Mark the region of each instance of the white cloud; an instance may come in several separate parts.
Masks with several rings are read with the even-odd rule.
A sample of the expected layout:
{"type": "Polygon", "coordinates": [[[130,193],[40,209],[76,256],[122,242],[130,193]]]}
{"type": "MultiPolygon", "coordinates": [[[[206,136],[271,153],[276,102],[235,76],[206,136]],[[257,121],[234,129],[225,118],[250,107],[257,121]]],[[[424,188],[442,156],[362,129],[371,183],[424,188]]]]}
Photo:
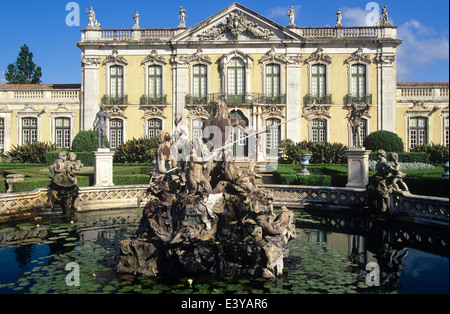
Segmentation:
{"type": "MultiPolygon", "coordinates": [[[[287,14],[290,8],[290,6],[284,6],[282,7],[275,7],[268,10],[267,16],[271,19],[283,17],[286,17],[287,19],[287,14]]],[[[301,5],[294,5],[293,7],[296,13],[296,16],[298,16],[298,12],[300,11],[301,7],[301,5]]]]}
{"type": "Polygon", "coordinates": [[[420,71],[425,69],[425,67],[433,63],[441,61],[449,60],[449,43],[448,34],[440,34],[434,29],[423,24],[415,19],[412,19],[399,26],[398,31],[398,38],[404,41],[397,49],[398,59],[398,81],[408,80],[408,77],[420,71]]]}
{"type": "Polygon", "coordinates": [[[342,15],[342,21],[343,25],[348,26],[365,26],[366,24],[366,19],[367,15],[369,12],[359,7],[355,8],[354,8],[345,7],[341,9],[342,15]]]}

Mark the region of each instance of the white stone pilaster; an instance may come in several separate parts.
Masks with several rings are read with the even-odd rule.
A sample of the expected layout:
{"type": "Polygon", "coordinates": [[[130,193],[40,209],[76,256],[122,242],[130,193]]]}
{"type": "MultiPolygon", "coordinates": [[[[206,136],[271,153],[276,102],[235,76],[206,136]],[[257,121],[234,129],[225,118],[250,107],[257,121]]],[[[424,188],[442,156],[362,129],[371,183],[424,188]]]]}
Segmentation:
{"type": "Polygon", "coordinates": [[[287,139],[290,139],[295,142],[299,142],[301,139],[300,127],[301,109],[301,64],[288,64],[286,68],[286,121],[290,121],[286,125],[286,135],[287,139]]]}
{"type": "Polygon", "coordinates": [[[395,60],[395,55],[388,55],[379,53],[376,58],[377,63],[379,88],[378,89],[378,99],[379,109],[378,111],[379,129],[397,133],[396,122],[396,71],[394,66],[395,60]]]}
{"type": "MultiPolygon", "coordinates": [[[[180,125],[186,125],[186,120],[187,114],[185,108],[185,104],[186,106],[185,100],[187,93],[187,82],[188,78],[187,73],[187,64],[178,64],[173,67],[173,111],[174,122],[176,117],[182,117],[182,122],[181,120],[180,125]]],[[[173,125],[172,128],[175,129],[175,125],[173,125]]]]}
{"type": "Polygon", "coordinates": [[[99,100],[99,72],[100,58],[96,57],[86,57],[82,59],[83,66],[82,71],[82,79],[81,86],[82,90],[81,97],[81,123],[80,130],[89,130],[93,129],[93,123],[95,119],[96,114],[99,109],[98,98],[99,100]]]}

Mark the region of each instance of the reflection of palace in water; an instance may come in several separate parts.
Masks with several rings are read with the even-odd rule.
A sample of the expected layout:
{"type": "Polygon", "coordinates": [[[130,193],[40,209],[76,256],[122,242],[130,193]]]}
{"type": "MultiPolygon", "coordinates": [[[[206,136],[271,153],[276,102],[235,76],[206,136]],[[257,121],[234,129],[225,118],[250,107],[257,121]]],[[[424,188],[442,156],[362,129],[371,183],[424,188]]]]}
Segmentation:
{"type": "Polygon", "coordinates": [[[325,243],[330,247],[348,255],[349,260],[354,264],[358,265],[359,276],[366,276],[369,272],[365,270],[367,263],[376,262],[380,268],[380,284],[383,292],[394,292],[401,288],[400,279],[401,271],[404,267],[403,260],[408,254],[408,249],[416,249],[421,251],[448,258],[449,256],[448,241],[449,237],[448,230],[439,230],[423,227],[393,224],[386,221],[368,220],[352,217],[341,217],[324,216],[312,219],[321,221],[319,223],[301,222],[297,224],[298,237],[309,242],[318,243],[325,243]]]}

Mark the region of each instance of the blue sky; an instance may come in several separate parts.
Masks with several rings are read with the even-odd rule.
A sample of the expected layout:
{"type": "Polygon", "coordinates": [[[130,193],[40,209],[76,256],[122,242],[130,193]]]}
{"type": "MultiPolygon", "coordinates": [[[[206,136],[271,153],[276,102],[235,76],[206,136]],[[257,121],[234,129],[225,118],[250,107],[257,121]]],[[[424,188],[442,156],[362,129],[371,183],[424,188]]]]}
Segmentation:
{"type": "MultiPolygon", "coordinates": [[[[174,0],[159,1],[145,0],[74,0],[80,6],[80,26],[66,26],[66,16],[71,12],[66,10],[66,5],[73,0],[25,0],[7,1],[3,0],[0,4],[0,41],[2,45],[0,52],[0,83],[5,83],[4,72],[9,64],[15,62],[21,45],[27,44],[34,55],[33,61],[43,69],[42,83],[80,83],[80,51],[75,44],[81,39],[80,29],[87,27],[88,19],[86,9],[92,5],[103,28],[131,28],[134,22],[132,17],[137,10],[140,15],[140,28],[161,28],[176,27],[179,22],[178,16],[180,4],[187,10],[187,27],[193,26],[236,1],[174,0]]],[[[354,0],[287,0],[240,0],[239,3],[265,16],[282,25],[288,26],[287,11],[292,4],[296,10],[296,26],[335,26],[337,8],[342,9],[344,26],[365,25],[366,15],[372,12],[366,10],[366,6],[370,3],[382,6],[387,5],[390,18],[398,28],[398,37],[405,41],[398,49],[398,81],[434,82],[449,81],[449,0],[439,0],[420,1],[416,0],[403,1],[397,0],[379,2],[354,0]]]]}

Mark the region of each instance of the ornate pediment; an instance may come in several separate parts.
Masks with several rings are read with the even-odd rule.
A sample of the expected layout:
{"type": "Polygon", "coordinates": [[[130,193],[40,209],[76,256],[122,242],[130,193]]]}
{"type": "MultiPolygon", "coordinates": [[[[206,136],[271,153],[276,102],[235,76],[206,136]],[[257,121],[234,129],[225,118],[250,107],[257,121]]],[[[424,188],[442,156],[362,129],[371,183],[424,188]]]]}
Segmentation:
{"type": "Polygon", "coordinates": [[[197,36],[201,40],[216,40],[220,38],[225,36],[228,32],[236,39],[245,32],[251,37],[257,39],[268,39],[273,36],[274,36],[274,32],[266,28],[261,27],[257,23],[247,20],[247,16],[242,12],[235,10],[226,17],[226,21],[222,22],[215,26],[202,32],[202,33],[197,36]]]}
{"type": "Polygon", "coordinates": [[[144,112],[143,119],[154,118],[156,118],[165,119],[166,117],[161,109],[155,106],[151,106],[144,112]]]}
{"type": "Polygon", "coordinates": [[[306,64],[313,63],[325,63],[330,64],[332,61],[331,57],[329,55],[325,55],[323,52],[323,48],[319,48],[315,51],[317,52],[312,53],[305,61],[306,64]]]}
{"type": "Polygon", "coordinates": [[[359,47],[350,57],[343,61],[348,64],[348,63],[353,62],[357,63],[362,62],[370,64],[371,63],[370,56],[369,54],[364,54],[363,52],[363,48],[361,47],[359,47]]]}
{"type": "Polygon", "coordinates": [[[117,50],[115,49],[114,49],[111,55],[106,57],[102,64],[104,66],[108,64],[120,64],[125,66],[129,64],[128,63],[124,57],[120,56],[119,55],[117,50]]]}
{"type": "Polygon", "coordinates": [[[182,41],[203,41],[201,42],[228,40],[284,40],[288,39],[295,40],[300,40],[303,38],[287,28],[282,26],[251,10],[237,3],[234,3],[228,7],[176,36],[172,40],[173,42],[182,41]]]}
{"type": "Polygon", "coordinates": [[[302,113],[303,111],[302,117],[304,117],[308,120],[311,120],[317,118],[322,119],[327,118],[327,119],[331,118],[330,114],[329,113],[328,107],[325,106],[321,104],[316,104],[315,100],[312,104],[309,104],[305,105],[302,109],[302,113]]]}
{"type": "Polygon", "coordinates": [[[116,105],[107,108],[106,111],[112,119],[113,118],[118,118],[118,117],[122,118],[127,119],[127,117],[125,114],[124,110],[116,105]]]}
{"type": "Polygon", "coordinates": [[[405,113],[405,115],[410,117],[415,116],[430,116],[440,108],[437,106],[433,106],[433,107],[425,105],[423,101],[414,101],[412,105],[408,109],[405,113]]]}
{"type": "Polygon", "coordinates": [[[277,55],[276,50],[273,46],[259,61],[260,64],[267,63],[276,62],[290,64],[300,64],[302,61],[302,55],[290,56],[285,55],[287,54],[278,54],[277,55]]]}
{"type": "Polygon", "coordinates": [[[210,113],[206,110],[204,106],[197,105],[195,106],[189,110],[188,118],[196,118],[200,117],[207,118],[211,117],[210,113]]]}
{"type": "Polygon", "coordinates": [[[155,49],[153,49],[150,53],[141,63],[141,65],[150,64],[155,64],[153,63],[164,65],[166,64],[166,62],[163,56],[159,55],[155,49]]]}

